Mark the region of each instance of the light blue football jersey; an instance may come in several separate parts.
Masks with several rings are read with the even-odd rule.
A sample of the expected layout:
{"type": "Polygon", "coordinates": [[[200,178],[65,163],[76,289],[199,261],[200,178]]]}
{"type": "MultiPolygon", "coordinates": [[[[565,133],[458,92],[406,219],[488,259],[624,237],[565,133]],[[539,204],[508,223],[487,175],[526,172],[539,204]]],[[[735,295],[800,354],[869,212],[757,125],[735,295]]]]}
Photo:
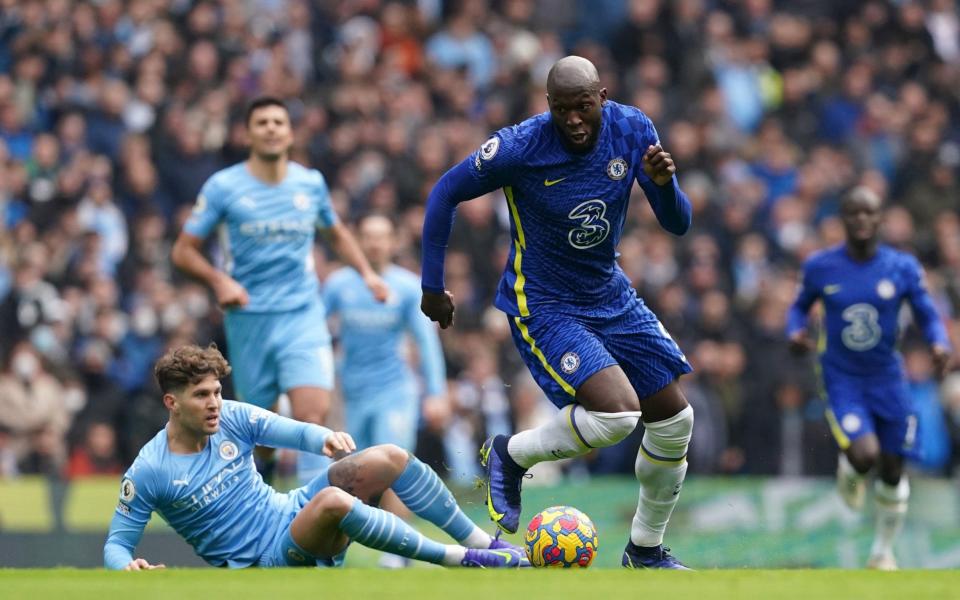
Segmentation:
{"type": "Polygon", "coordinates": [[[789,310],[787,330],[788,335],[806,327],[808,310],[817,299],[822,300],[825,311],[825,347],[821,348],[821,362],[851,375],[879,375],[883,373],[897,373],[901,371],[900,357],[896,349],[899,331],[898,316],[903,303],[908,302],[920,327],[929,343],[949,346],[946,331],[924,283],[922,268],[915,257],[882,244],[874,256],[863,262],[856,261],[847,252],[844,244],[813,254],[803,265],[802,283],[796,300],[789,310]]]}
{"type": "Polygon", "coordinates": [[[314,268],[313,247],[317,227],[331,227],[337,220],[324,178],[318,171],[290,161],[285,179],[277,185],[271,185],[259,180],[250,173],[246,163],[240,163],[217,172],[204,183],[192,213],[184,227],[185,232],[204,239],[217,227],[219,231],[218,239],[224,260],[223,269],[247,289],[250,297],[250,303],[241,310],[248,312],[277,312],[297,309],[317,299],[319,286],[314,268]]]}
{"type": "Polygon", "coordinates": [[[220,430],[210,437],[205,448],[196,454],[175,454],[169,450],[165,428],[144,446],[122,479],[119,498],[104,550],[105,567],[120,570],[133,558],[133,551],[154,511],[194,548],[199,556],[214,566],[243,567],[254,565],[266,550],[286,514],[296,508],[292,494],[280,494],[264,482],[256,470],[252,452],[256,445],[291,448],[319,454],[330,430],[320,426],[298,422],[248,404],[223,400],[220,416],[220,430]]]}
{"type": "Polygon", "coordinates": [[[341,268],[330,275],[323,285],[323,299],[328,314],[339,316],[339,336],[343,353],[339,373],[342,387],[349,396],[362,397],[365,390],[377,390],[411,381],[413,374],[402,352],[405,335],[411,333],[416,344],[427,395],[442,394],[445,384],[445,367],[439,338],[434,326],[419,309],[421,294],[419,277],[400,267],[391,264],[381,275],[390,289],[390,297],[383,303],[376,301],[358,272],[351,267],[341,268]]]}

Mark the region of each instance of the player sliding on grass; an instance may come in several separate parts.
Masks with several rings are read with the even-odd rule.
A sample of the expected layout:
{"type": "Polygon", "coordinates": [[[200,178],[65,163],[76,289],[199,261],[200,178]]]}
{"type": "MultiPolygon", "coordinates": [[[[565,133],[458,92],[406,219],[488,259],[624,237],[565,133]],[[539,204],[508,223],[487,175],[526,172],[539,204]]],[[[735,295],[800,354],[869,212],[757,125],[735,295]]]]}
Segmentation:
{"type": "Polygon", "coordinates": [[[423,231],[422,311],[445,328],[453,324],[453,297],[444,290],[443,262],[456,204],[502,187],[509,206],[513,244],[494,304],[508,315],[516,346],[539,385],[560,410],[548,424],[510,436],[497,436],[482,446],[482,461],[487,470],[487,502],[492,518],[507,532],[517,531],[521,512],[520,483],[527,469],[539,462],[559,460],[618,443],[636,429],[641,413],[646,428],[635,470],[642,489],[622,561],[623,567],[685,569],[661,544],[687,470],[686,457],[694,416],[676,380],[691,369],[681,351],[637,294],[615,260],[634,180],[640,184],[662,227],[681,236],[691,225],[691,209],[674,176],[676,168],[670,155],[661,146],[654,125],[641,110],[609,101],[592,62],[572,55],[554,63],[547,77],[548,112],[496,132],[476,153],[444,174],[429,196],[423,231]]]}
{"type": "Polygon", "coordinates": [[[822,300],[825,312],[825,346],[819,354],[823,384],[829,403],[827,418],[841,451],[837,476],[840,495],[850,508],[861,510],[865,497],[865,476],[876,467],[876,534],[867,566],[888,571],[897,568],[892,545],[905,519],[910,488],[903,470],[904,457],[914,455],[917,421],[909,395],[901,357],[896,348],[901,307],[905,301],[910,303],[915,317],[930,345],[939,378],[947,372],[951,352],[946,330],[927,291],[920,263],[912,256],[880,243],[881,203],[879,196],[867,187],[857,187],[844,197],[840,211],[846,235],[846,243],[812,255],[804,265],[800,292],[788,315],[788,333],[793,351],[803,353],[814,347],[806,331],[808,311],[816,300],[822,300]]]}
{"type": "Polygon", "coordinates": [[[139,570],[161,567],[133,554],[152,512],[156,512],[211,565],[223,567],[338,566],[341,562],[351,540],[372,548],[441,565],[491,568],[529,566],[521,550],[488,535],[462,513],[450,492],[431,469],[397,446],[381,445],[350,455],[355,446],[350,434],[288,419],[252,405],[222,399],[220,380],[230,372],[229,364],[215,347],[185,346],[169,352],[156,363],[155,373],[170,417],[166,427],[144,446],[122,480],[119,500],[104,548],[105,567],[112,569],[139,570]],[[281,494],[263,482],[254,465],[252,451],[257,444],[295,449],[335,457],[348,453],[305,486],[281,494]],[[389,487],[418,516],[437,525],[461,544],[448,546],[426,538],[400,519],[374,506],[389,487]]]}

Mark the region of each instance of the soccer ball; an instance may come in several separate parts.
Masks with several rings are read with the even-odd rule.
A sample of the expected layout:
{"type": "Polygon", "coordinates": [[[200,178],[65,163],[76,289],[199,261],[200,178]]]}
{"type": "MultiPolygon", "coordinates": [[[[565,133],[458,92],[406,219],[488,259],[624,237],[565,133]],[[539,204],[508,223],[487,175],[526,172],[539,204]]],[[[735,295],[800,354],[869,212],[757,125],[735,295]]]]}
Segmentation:
{"type": "Polygon", "coordinates": [[[566,506],[554,506],[539,512],[529,523],[525,535],[526,555],[534,567],[588,567],[595,557],[598,547],[598,539],[595,526],[587,515],[575,508],[566,506]]]}

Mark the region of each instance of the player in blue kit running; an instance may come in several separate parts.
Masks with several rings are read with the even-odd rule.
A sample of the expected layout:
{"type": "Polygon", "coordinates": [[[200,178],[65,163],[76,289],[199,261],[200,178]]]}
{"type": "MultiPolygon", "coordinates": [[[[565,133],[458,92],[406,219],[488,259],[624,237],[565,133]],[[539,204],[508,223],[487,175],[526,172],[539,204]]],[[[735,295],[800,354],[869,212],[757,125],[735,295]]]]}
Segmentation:
{"type": "Polygon", "coordinates": [[[548,112],[500,130],[467,159],[447,172],[436,184],[428,200],[423,233],[422,311],[444,328],[453,324],[454,297],[444,289],[443,264],[456,204],[503,187],[511,218],[512,245],[494,304],[508,315],[515,343],[536,381],[560,410],[548,424],[510,436],[497,436],[485,442],[480,455],[487,474],[487,503],[492,519],[505,531],[516,532],[521,512],[520,484],[526,470],[536,463],[580,455],[621,441],[635,429],[642,414],[645,431],[635,467],[642,490],[621,564],[630,568],[685,568],[661,543],[686,473],[686,456],[694,416],[676,380],[692,368],[654,314],[644,304],[615,260],[633,183],[638,181],[662,227],[680,236],[690,228],[692,208],[676,182],[674,161],[663,149],[651,120],[639,109],[609,101],[592,62],[572,55],[554,63],[547,77],[548,112]]]}
{"type": "Polygon", "coordinates": [[[817,299],[823,303],[825,336],[819,350],[822,381],[829,403],[827,418],[841,451],[837,476],[840,495],[851,508],[858,510],[864,505],[866,475],[876,467],[878,477],[875,487],[877,529],[867,566],[887,570],[897,568],[892,546],[906,515],[910,488],[903,470],[904,456],[910,456],[915,443],[917,421],[911,405],[901,355],[897,352],[898,318],[903,301],[907,301],[931,349],[935,365],[940,378],[946,373],[951,353],[946,331],[926,288],[922,269],[915,257],[879,243],[881,200],[870,188],[857,187],[844,197],[840,211],[846,235],[846,243],[812,255],[803,265],[802,282],[797,299],[789,310],[787,331],[793,351],[803,354],[814,347],[807,333],[807,313],[817,299]]]}
{"type": "MultiPolygon", "coordinates": [[[[279,99],[264,96],[250,103],[245,119],[251,147],[248,160],[214,173],[202,188],[193,211],[173,247],[172,261],[181,269],[209,284],[226,313],[225,324],[228,353],[234,366],[234,382],[238,400],[273,409],[281,392],[288,394],[294,419],[321,424],[328,410],[334,374],[331,343],[314,268],[314,240],[317,227],[326,231],[337,254],[361,273],[363,281],[377,300],[385,300],[388,291],[382,279],[371,269],[348,228],[337,220],[323,175],[287,159],[293,136],[288,110],[279,99]],[[203,241],[216,229],[225,264],[223,270],[215,268],[202,253],[203,241]]],[[[322,457],[302,453],[297,460],[300,483],[308,482],[325,463],[322,457]]]]}
{"type": "Polygon", "coordinates": [[[161,567],[133,555],[152,513],[156,512],[211,565],[222,567],[338,566],[350,541],[410,558],[450,566],[485,567],[489,568],[529,566],[521,550],[482,531],[463,514],[452,495],[431,469],[397,446],[381,445],[355,454],[352,436],[316,425],[291,420],[255,406],[221,399],[221,380],[231,369],[216,347],[186,346],[170,351],[157,362],[155,372],[169,416],[168,424],[143,448],[122,479],[119,499],[104,548],[104,565],[110,569],[140,570],[161,567]],[[331,456],[348,453],[305,486],[281,494],[266,484],[255,469],[252,452],[258,443],[331,456]],[[448,533],[462,545],[445,545],[426,538],[394,516],[373,506],[388,487],[420,516],[448,533]]]}

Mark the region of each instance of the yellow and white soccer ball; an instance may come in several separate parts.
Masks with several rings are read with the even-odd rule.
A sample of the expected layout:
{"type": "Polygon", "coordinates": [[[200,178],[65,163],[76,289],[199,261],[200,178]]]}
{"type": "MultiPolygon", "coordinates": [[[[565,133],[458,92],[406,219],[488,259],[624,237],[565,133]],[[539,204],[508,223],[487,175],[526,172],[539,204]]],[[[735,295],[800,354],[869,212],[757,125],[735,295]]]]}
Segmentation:
{"type": "Polygon", "coordinates": [[[565,568],[580,567],[585,568],[591,564],[597,552],[598,546],[598,538],[595,526],[587,515],[575,508],[567,506],[554,506],[541,511],[530,521],[524,537],[527,557],[534,567],[561,567],[565,568]]]}

